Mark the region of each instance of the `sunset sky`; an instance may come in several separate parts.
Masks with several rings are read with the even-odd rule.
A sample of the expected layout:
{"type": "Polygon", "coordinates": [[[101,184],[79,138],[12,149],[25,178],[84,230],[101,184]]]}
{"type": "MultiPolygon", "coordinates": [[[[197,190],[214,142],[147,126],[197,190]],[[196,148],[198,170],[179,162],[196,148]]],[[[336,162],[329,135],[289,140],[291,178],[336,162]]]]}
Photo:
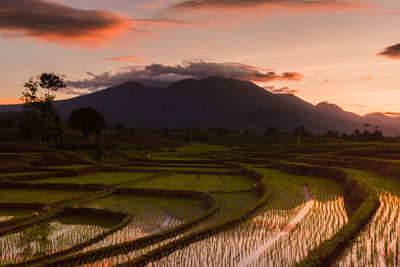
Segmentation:
{"type": "Polygon", "coordinates": [[[271,91],[292,93],[305,100],[314,104],[324,101],[337,104],[344,109],[363,115],[372,112],[386,112],[393,115],[400,113],[400,44],[400,2],[396,0],[354,1],[328,0],[324,1],[296,0],[205,0],[199,1],[161,0],[0,0],[0,103],[18,103],[23,83],[33,76],[43,72],[53,72],[63,76],[69,86],[57,95],[59,99],[68,98],[98,90],[134,79],[152,86],[162,86],[183,78],[202,78],[215,75],[250,80],[271,91]]]}

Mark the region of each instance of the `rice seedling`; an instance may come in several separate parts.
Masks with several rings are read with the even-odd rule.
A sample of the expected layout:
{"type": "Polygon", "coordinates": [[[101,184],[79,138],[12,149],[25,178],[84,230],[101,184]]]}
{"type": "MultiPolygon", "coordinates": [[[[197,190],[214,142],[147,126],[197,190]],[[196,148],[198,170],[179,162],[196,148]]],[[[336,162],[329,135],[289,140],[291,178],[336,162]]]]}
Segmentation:
{"type": "MultiPolygon", "coordinates": [[[[231,219],[240,215],[245,209],[259,201],[259,197],[256,193],[252,192],[243,192],[241,193],[213,193],[213,195],[216,199],[222,203],[222,209],[218,212],[197,226],[191,229],[185,233],[178,235],[174,237],[141,249],[135,250],[128,253],[123,254],[116,256],[106,258],[89,264],[85,263],[84,266],[110,266],[127,262],[135,258],[163,245],[167,244],[172,241],[179,239],[188,234],[192,233],[210,226],[212,226],[231,219]]],[[[194,216],[195,214],[190,215],[194,216]]]]}
{"type": "Polygon", "coordinates": [[[175,167],[157,166],[133,166],[128,168],[132,169],[149,170],[160,170],[171,171],[196,172],[200,172],[204,171],[211,172],[219,172],[224,173],[222,172],[227,172],[232,171],[228,168],[215,168],[209,167],[211,168],[197,167],[175,167]]]}
{"type": "MultiPolygon", "coordinates": [[[[263,172],[269,175],[267,179],[270,185],[277,183],[274,188],[275,197],[260,211],[259,215],[227,231],[215,235],[190,245],[173,253],[158,262],[154,262],[149,266],[257,266],[266,264],[268,266],[283,266],[292,265],[306,256],[308,251],[324,240],[329,238],[341,228],[347,221],[347,216],[344,206],[343,198],[337,194],[341,192],[340,185],[329,181],[329,185],[321,188],[314,188],[321,184],[321,179],[289,175],[273,170],[267,170],[263,172]],[[315,199],[310,199],[304,190],[304,180],[308,183],[311,192],[323,191],[315,195],[315,199]],[[284,202],[277,206],[287,209],[278,209],[274,207],[280,202],[284,202]],[[297,207],[290,209],[294,203],[300,203],[297,207]],[[295,196],[291,197],[292,192],[295,196]]],[[[221,221],[220,217],[217,221],[221,221]]]]}
{"type": "Polygon", "coordinates": [[[69,199],[75,198],[86,195],[88,193],[85,191],[79,191],[57,190],[47,190],[25,189],[0,189],[0,202],[11,203],[52,203],[69,199]]]}
{"type": "Polygon", "coordinates": [[[223,191],[248,190],[252,189],[254,185],[254,181],[246,177],[220,174],[221,175],[207,174],[173,174],[165,176],[152,177],[147,180],[142,180],[128,186],[146,188],[177,190],[204,191],[223,191]]]}
{"type": "Polygon", "coordinates": [[[146,173],[124,172],[100,172],[98,173],[92,173],[79,176],[65,177],[59,177],[55,178],[43,179],[31,181],[31,183],[66,183],[87,184],[107,184],[111,185],[114,184],[118,184],[130,181],[134,181],[152,175],[151,173],[146,173]]]}
{"type": "Polygon", "coordinates": [[[192,186],[192,184],[196,184],[198,180],[199,176],[196,174],[173,174],[171,175],[156,177],[146,180],[141,181],[132,185],[132,186],[141,188],[164,189],[177,190],[186,188],[192,186]]]}
{"type": "Polygon", "coordinates": [[[107,229],[97,225],[95,225],[96,219],[91,218],[93,225],[76,224],[76,223],[71,224],[62,220],[58,221],[46,222],[36,224],[31,227],[15,233],[9,234],[0,238],[0,255],[1,263],[5,264],[10,263],[16,263],[63,250],[81,243],[102,233],[107,229]]]}
{"type": "Polygon", "coordinates": [[[335,263],[335,266],[397,266],[400,264],[399,260],[400,224],[400,183],[386,179],[379,175],[361,171],[348,170],[351,174],[362,182],[367,184],[378,194],[381,204],[373,219],[344,253],[335,263]]]}
{"type": "Polygon", "coordinates": [[[29,214],[33,212],[33,210],[27,209],[0,209],[0,222],[6,221],[15,218],[13,217],[21,216],[29,214]]]}
{"type": "MultiPolygon", "coordinates": [[[[277,170],[266,168],[269,158],[275,160],[275,168],[279,162],[275,159],[292,157],[306,159],[318,154],[314,159],[331,157],[335,154],[335,159],[341,159],[337,149],[355,149],[359,145],[349,144],[295,145],[290,147],[285,144],[233,148],[192,144],[171,152],[154,152],[149,160],[108,164],[103,166],[132,170],[133,172],[101,172],[72,177],[62,177],[43,179],[40,175],[55,174],[48,172],[57,169],[75,169],[94,168],[93,165],[81,165],[40,168],[43,172],[12,173],[0,175],[4,179],[36,176],[42,180],[29,181],[29,183],[59,183],[62,189],[64,183],[89,184],[104,184],[96,196],[78,201],[74,199],[89,193],[85,191],[18,189],[0,189],[0,203],[50,203],[45,208],[51,212],[60,210],[74,214],[79,207],[85,213],[87,207],[128,213],[134,218],[101,240],[99,236],[118,224],[112,218],[104,219],[95,211],[93,216],[64,216],[56,220],[41,222],[4,235],[0,239],[0,264],[14,264],[76,247],[67,257],[72,266],[111,266],[129,262],[141,256],[156,255],[148,266],[291,266],[305,259],[310,251],[337,233],[348,221],[343,195],[343,187],[330,180],[288,174],[277,170]],[[163,197],[132,195],[132,191],[138,194],[172,195],[182,193],[186,197],[208,191],[221,205],[221,209],[197,224],[178,232],[173,232],[184,224],[209,213],[204,203],[194,199],[179,197],[163,197]],[[263,173],[262,183],[243,176],[232,175],[233,171],[221,163],[223,158],[237,156],[241,166],[263,173]],[[97,236],[96,244],[75,247],[97,236]],[[257,206],[257,210],[245,220],[241,217],[257,206]],[[260,189],[265,189],[265,198],[261,198],[260,189]],[[147,172],[134,172],[134,168],[147,170],[147,172]],[[131,242],[145,237],[145,242],[131,242]],[[169,192],[165,190],[181,190],[186,192],[169,192]],[[169,161],[151,160],[158,157],[169,161]]],[[[375,174],[352,170],[345,170],[356,180],[367,186],[379,195],[381,206],[371,222],[334,264],[338,266],[399,266],[400,256],[400,184],[375,174]]],[[[7,229],[9,222],[4,222],[15,217],[32,214],[33,210],[5,209],[0,209],[0,223],[7,229]]],[[[257,174],[245,172],[247,176],[258,178],[257,174]]],[[[371,143],[369,153],[375,153],[371,143]]],[[[26,216],[35,222],[36,216],[26,216]]],[[[65,261],[64,257],[50,260],[65,261]]]]}
{"type": "Polygon", "coordinates": [[[50,170],[59,169],[81,169],[93,167],[93,165],[81,164],[75,164],[77,165],[72,165],[56,166],[52,166],[40,167],[40,169],[46,169],[50,170]]]}
{"type": "Polygon", "coordinates": [[[84,204],[85,207],[96,208],[106,208],[111,210],[127,212],[133,216],[132,221],[126,227],[107,237],[103,240],[91,246],[84,249],[83,251],[93,250],[98,248],[125,242],[132,241],[136,239],[157,233],[177,226],[191,219],[199,216],[206,211],[201,202],[192,199],[178,198],[170,198],[124,195],[111,195],[104,198],[84,204]]]}

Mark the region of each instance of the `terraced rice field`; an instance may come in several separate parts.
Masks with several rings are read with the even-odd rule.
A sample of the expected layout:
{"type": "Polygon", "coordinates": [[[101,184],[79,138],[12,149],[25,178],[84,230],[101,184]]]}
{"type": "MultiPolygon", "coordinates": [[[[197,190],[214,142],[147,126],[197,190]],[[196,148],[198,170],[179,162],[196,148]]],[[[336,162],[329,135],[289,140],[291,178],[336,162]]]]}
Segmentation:
{"type": "Polygon", "coordinates": [[[48,222],[39,223],[27,229],[10,234],[0,238],[0,258],[2,264],[15,263],[25,261],[37,257],[52,253],[58,252],[73,246],[79,244],[104,232],[106,228],[96,225],[96,220],[92,221],[93,225],[87,225],[71,223],[69,218],[61,218],[60,220],[48,222]]]}
{"type": "Polygon", "coordinates": [[[69,199],[80,197],[85,195],[89,192],[83,191],[56,190],[48,190],[26,189],[0,189],[0,202],[5,203],[52,203],[69,199]]]}
{"type": "Polygon", "coordinates": [[[0,209],[0,222],[6,221],[16,217],[26,215],[31,213],[35,211],[32,209],[13,209],[7,208],[9,209],[0,209]]]}
{"type": "Polygon", "coordinates": [[[340,259],[334,264],[337,266],[367,266],[398,266],[400,262],[399,256],[400,250],[399,246],[400,244],[400,183],[385,179],[380,175],[348,169],[351,174],[362,182],[367,184],[378,194],[381,205],[372,220],[351,245],[344,253],[340,259]]]}
{"type": "Polygon", "coordinates": [[[119,172],[100,172],[98,173],[91,173],[79,176],[65,177],[60,177],[44,179],[33,180],[32,183],[66,183],[87,184],[118,184],[130,181],[138,180],[155,174],[151,173],[119,172]]]}
{"type": "Polygon", "coordinates": [[[131,185],[132,187],[147,188],[160,189],[167,188],[171,190],[178,190],[201,191],[228,191],[251,190],[254,185],[254,181],[245,177],[240,176],[217,174],[172,174],[164,176],[159,176],[146,180],[142,180],[138,182],[131,185]]]}
{"type": "Polygon", "coordinates": [[[112,266],[125,263],[129,266],[297,266],[314,266],[316,262],[324,266],[400,266],[400,163],[395,158],[400,155],[400,146],[389,144],[370,144],[364,147],[359,144],[286,144],[227,147],[196,143],[170,152],[153,152],[149,160],[139,159],[132,161],[32,168],[29,172],[0,174],[0,265],[24,263],[28,266],[112,266]],[[391,160],[387,160],[382,151],[389,151],[391,160]]]}
{"type": "MultiPolygon", "coordinates": [[[[286,209],[275,209],[276,205],[272,204],[263,206],[258,215],[232,229],[191,245],[170,255],[152,265],[159,266],[214,266],[259,266],[265,263],[269,266],[292,265],[306,256],[307,252],[322,241],[329,238],[341,228],[347,221],[347,217],[339,184],[331,182],[314,198],[309,197],[308,188],[313,188],[313,193],[317,190],[316,186],[322,182],[314,178],[286,175],[278,171],[266,169],[262,170],[269,181],[270,185],[276,184],[272,201],[286,204],[286,209]],[[305,181],[309,184],[307,189],[304,185],[305,181]],[[190,252],[191,258],[186,257],[190,252]],[[287,189],[281,191],[277,188],[287,189]],[[317,196],[323,196],[322,200],[317,196]],[[298,206],[291,209],[294,205],[298,206]]],[[[226,214],[233,214],[237,207],[226,210],[226,214]]],[[[255,198],[252,204],[257,203],[255,198]]],[[[215,221],[221,221],[220,217],[215,221]]]]}
{"type": "Polygon", "coordinates": [[[175,227],[191,219],[201,215],[206,211],[201,203],[192,199],[179,198],[181,199],[142,196],[122,195],[111,195],[101,199],[84,204],[85,207],[94,208],[108,209],[117,211],[126,212],[132,215],[133,219],[127,226],[101,241],[83,250],[86,251],[130,241],[143,237],[158,233],[175,227]]]}
{"type": "Polygon", "coordinates": [[[206,168],[202,167],[198,167],[184,166],[180,167],[174,166],[176,167],[160,166],[132,166],[131,169],[144,170],[150,170],[148,171],[155,170],[173,171],[190,172],[218,172],[222,173],[230,171],[229,170],[229,169],[221,167],[219,168],[208,167],[206,168]]]}

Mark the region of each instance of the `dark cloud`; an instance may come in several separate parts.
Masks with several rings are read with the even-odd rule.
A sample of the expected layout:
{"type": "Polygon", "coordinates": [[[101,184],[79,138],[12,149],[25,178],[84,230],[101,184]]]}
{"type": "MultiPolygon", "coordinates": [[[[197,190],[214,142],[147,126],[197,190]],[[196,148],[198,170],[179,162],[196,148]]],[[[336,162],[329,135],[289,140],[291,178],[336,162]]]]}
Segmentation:
{"type": "Polygon", "coordinates": [[[400,43],[395,45],[387,47],[381,52],[377,55],[385,56],[388,57],[392,59],[400,59],[400,43]]]}
{"type": "Polygon", "coordinates": [[[75,94],[79,89],[83,94],[130,81],[136,81],[151,86],[166,86],[176,81],[189,78],[201,79],[213,76],[217,76],[242,80],[247,80],[255,82],[286,81],[297,81],[302,79],[302,75],[296,72],[285,72],[280,74],[270,71],[263,71],[253,66],[239,63],[220,63],[200,61],[186,61],[179,65],[175,65],[153,64],[141,67],[135,66],[128,68],[124,68],[124,71],[116,72],[107,72],[97,75],[89,74],[91,77],[87,79],[72,81],[67,81],[70,91],[72,87],[75,94]]]}
{"type": "Polygon", "coordinates": [[[264,88],[273,93],[282,94],[293,94],[298,93],[298,90],[294,89],[290,89],[289,87],[285,86],[280,88],[276,88],[276,87],[272,85],[270,86],[265,86],[264,88]]]}
{"type": "Polygon", "coordinates": [[[117,14],[106,11],[88,10],[82,10],[73,8],[63,4],[48,0],[0,0],[0,31],[6,32],[6,36],[32,37],[44,40],[65,43],[66,41],[71,42],[95,45],[99,41],[109,36],[120,33],[128,29],[132,23],[129,20],[117,14]]]}
{"type": "Polygon", "coordinates": [[[314,10],[320,7],[325,9],[328,8],[341,10],[341,9],[345,10],[351,8],[363,7],[369,4],[367,2],[355,1],[327,0],[206,0],[194,1],[188,0],[190,1],[184,1],[168,8],[170,10],[192,9],[209,8],[237,8],[254,7],[258,7],[264,5],[271,5],[292,6],[298,8],[309,8],[314,10]]]}

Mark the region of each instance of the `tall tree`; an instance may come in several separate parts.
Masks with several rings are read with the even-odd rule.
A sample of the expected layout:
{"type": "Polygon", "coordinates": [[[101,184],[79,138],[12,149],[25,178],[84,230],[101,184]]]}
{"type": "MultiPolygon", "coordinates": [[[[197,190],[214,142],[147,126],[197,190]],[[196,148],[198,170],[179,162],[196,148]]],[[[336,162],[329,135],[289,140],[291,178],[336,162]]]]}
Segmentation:
{"type": "Polygon", "coordinates": [[[55,109],[53,103],[56,96],[56,92],[61,88],[67,87],[63,80],[63,79],[53,73],[42,73],[38,80],[34,80],[32,76],[24,85],[25,88],[20,99],[24,105],[24,112],[22,113],[19,125],[20,127],[20,131],[27,140],[49,141],[50,137],[54,137],[56,139],[63,135],[61,118],[59,114],[55,109]]]}

